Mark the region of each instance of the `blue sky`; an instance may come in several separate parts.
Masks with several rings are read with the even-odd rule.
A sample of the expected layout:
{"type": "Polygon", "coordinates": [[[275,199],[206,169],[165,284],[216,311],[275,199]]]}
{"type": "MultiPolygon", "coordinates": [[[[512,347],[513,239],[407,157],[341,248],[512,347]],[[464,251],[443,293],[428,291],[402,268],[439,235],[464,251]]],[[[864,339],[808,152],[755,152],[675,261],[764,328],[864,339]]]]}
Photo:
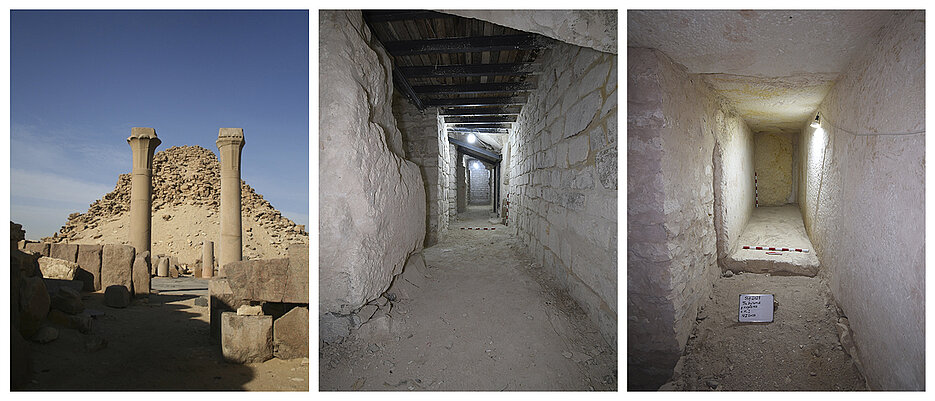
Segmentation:
{"type": "Polygon", "coordinates": [[[300,225],[309,223],[309,16],[307,11],[13,11],[11,15],[11,205],[11,220],[24,225],[30,240],[50,235],[66,222],[69,213],[87,211],[89,204],[113,189],[119,174],[131,171],[131,152],[126,140],[134,126],[153,127],[162,142],[157,151],[173,146],[198,145],[217,153],[215,142],[220,127],[243,127],[246,141],[242,158],[242,178],[282,213],[300,225]]]}

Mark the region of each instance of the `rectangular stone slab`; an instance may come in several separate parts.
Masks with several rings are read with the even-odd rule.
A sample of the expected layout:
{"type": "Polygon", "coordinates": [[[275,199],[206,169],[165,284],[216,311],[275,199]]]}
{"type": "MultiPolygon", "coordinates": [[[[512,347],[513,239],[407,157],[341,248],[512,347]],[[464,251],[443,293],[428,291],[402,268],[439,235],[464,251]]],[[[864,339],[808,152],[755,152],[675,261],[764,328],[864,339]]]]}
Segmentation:
{"type": "Polygon", "coordinates": [[[64,260],[72,262],[77,262],[78,245],[76,244],[55,243],[50,245],[50,257],[64,260]]]}
{"type": "Polygon", "coordinates": [[[29,243],[25,244],[25,248],[26,252],[33,253],[38,253],[42,256],[50,256],[50,244],[46,242],[35,242],[33,243],[29,243]]]}
{"type": "Polygon", "coordinates": [[[128,245],[105,244],[102,250],[102,260],[101,283],[102,288],[105,289],[109,286],[114,285],[120,285],[125,287],[128,291],[132,290],[132,271],[135,255],[135,248],[128,245]]]}
{"type": "Polygon", "coordinates": [[[77,261],[80,269],[78,273],[78,279],[84,282],[84,291],[98,291],[102,289],[101,285],[102,245],[94,244],[83,244],[78,246],[77,261]]]}
{"type": "Polygon", "coordinates": [[[131,293],[136,297],[141,297],[148,296],[151,291],[151,265],[148,251],[136,256],[132,269],[132,283],[133,287],[131,293]]]}
{"type": "Polygon", "coordinates": [[[309,309],[306,307],[296,307],[274,321],[274,327],[273,331],[276,357],[282,359],[292,359],[305,357],[309,357],[309,309]]]}
{"type": "Polygon", "coordinates": [[[224,312],[236,311],[239,306],[250,303],[238,299],[234,299],[234,295],[226,278],[220,277],[209,280],[208,284],[209,298],[209,331],[211,341],[216,344],[220,343],[221,335],[221,314],[224,312]]]}
{"type": "Polygon", "coordinates": [[[221,319],[221,341],[222,355],[227,362],[236,363],[250,363],[263,362],[273,357],[273,321],[272,316],[261,315],[257,316],[240,316],[233,312],[223,312],[221,319]]]}
{"type": "Polygon", "coordinates": [[[243,300],[271,302],[308,303],[308,267],[307,262],[297,258],[293,263],[287,257],[278,259],[262,259],[228,263],[224,269],[235,298],[243,300]]]}

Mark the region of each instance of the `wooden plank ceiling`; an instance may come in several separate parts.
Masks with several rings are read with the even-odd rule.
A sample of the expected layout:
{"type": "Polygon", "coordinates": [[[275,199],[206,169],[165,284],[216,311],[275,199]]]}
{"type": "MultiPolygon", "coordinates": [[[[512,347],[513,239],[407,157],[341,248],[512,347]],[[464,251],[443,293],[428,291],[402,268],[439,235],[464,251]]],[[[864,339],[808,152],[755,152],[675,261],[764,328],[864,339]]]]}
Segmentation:
{"type": "Polygon", "coordinates": [[[393,59],[395,88],[421,110],[427,107],[439,107],[439,112],[448,124],[449,132],[507,133],[526,101],[529,92],[535,88],[540,67],[533,62],[549,41],[543,37],[478,20],[424,10],[364,10],[363,15],[375,36],[383,45],[393,59]]]}

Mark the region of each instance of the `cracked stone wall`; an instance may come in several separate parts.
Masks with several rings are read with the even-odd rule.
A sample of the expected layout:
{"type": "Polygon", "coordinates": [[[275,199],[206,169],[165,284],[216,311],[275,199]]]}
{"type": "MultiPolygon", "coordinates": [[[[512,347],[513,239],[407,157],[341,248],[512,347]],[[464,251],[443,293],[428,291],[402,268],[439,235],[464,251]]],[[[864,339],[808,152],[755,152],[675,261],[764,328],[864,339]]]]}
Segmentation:
{"type": "Polygon", "coordinates": [[[419,166],[404,159],[403,142],[392,112],[391,60],[364,23],[360,11],[320,11],[319,52],[319,96],[320,100],[319,145],[320,165],[329,167],[319,171],[319,250],[319,315],[334,313],[346,315],[379,296],[390,284],[393,276],[400,273],[409,255],[422,250],[425,234],[426,198],[419,166]]]}
{"type": "Polygon", "coordinates": [[[449,184],[448,136],[439,127],[439,116],[436,108],[428,108],[421,111],[398,93],[393,98],[393,112],[406,149],[406,158],[419,166],[423,181],[426,195],[426,230],[424,246],[431,246],[443,239],[448,230],[449,212],[448,192],[449,184]]]}
{"type": "Polygon", "coordinates": [[[850,64],[819,107],[823,122],[821,131],[804,126],[800,138],[800,174],[798,200],[810,238],[817,251],[825,278],[830,280],[831,293],[849,320],[862,370],[871,388],[878,390],[925,390],[925,211],[924,159],[925,153],[925,80],[924,11],[897,12],[850,64]],[[884,134],[922,132],[909,135],[884,134]]]}
{"type": "Polygon", "coordinates": [[[543,66],[538,87],[530,96],[509,136],[509,224],[539,262],[553,273],[597,325],[605,339],[616,349],[617,343],[617,131],[617,55],[557,42],[538,59],[543,66]]]}
{"type": "Polygon", "coordinates": [[[719,273],[717,265],[718,241],[728,245],[739,233],[752,209],[752,133],[699,76],[690,74],[664,54],[654,49],[628,48],[628,134],[627,187],[628,239],[627,272],[628,294],[628,377],[633,389],[656,389],[669,379],[689,337],[698,309],[711,292],[713,283],[719,273]],[[719,192],[719,205],[715,209],[715,187],[719,192]],[[715,211],[721,214],[716,230],[715,211]],[[715,180],[715,163],[719,169],[715,180]]]}

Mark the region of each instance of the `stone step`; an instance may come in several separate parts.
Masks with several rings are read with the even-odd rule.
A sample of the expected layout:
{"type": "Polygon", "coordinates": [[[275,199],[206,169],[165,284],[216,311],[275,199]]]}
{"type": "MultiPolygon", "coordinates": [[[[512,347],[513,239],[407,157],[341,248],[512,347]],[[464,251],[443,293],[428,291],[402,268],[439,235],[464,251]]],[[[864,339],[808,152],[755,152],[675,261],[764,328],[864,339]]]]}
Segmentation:
{"type": "Polygon", "coordinates": [[[797,205],[792,204],[780,206],[755,208],[749,221],[733,246],[733,250],[724,262],[724,268],[733,272],[766,273],[778,275],[794,275],[815,276],[819,269],[819,260],[808,237],[797,205]],[[754,247],[758,246],[780,248],[807,249],[808,252],[743,249],[744,246],[754,247]]]}

